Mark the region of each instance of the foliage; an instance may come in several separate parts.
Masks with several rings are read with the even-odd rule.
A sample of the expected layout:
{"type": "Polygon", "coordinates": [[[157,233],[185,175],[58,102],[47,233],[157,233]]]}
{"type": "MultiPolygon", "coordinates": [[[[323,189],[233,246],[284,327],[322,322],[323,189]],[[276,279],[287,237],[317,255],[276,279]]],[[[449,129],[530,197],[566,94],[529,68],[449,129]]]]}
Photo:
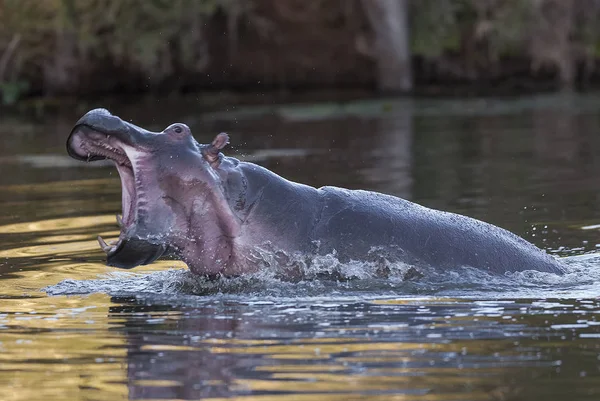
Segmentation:
{"type": "MultiPolygon", "coordinates": [[[[240,34],[237,25],[250,19],[255,21],[280,18],[280,26],[295,15],[277,15],[304,3],[297,0],[0,0],[0,86],[3,102],[13,102],[30,89],[45,93],[72,92],[85,88],[85,81],[96,80],[96,72],[102,73],[108,87],[116,85],[114,77],[105,73],[115,71],[130,77],[142,77],[145,83],[153,85],[182,74],[197,74],[205,72],[215,54],[210,52],[211,39],[206,27],[218,15],[225,17],[229,40],[234,44],[240,34]],[[264,14],[257,16],[256,7],[264,14]]],[[[568,84],[574,80],[576,67],[582,65],[588,75],[593,71],[595,58],[600,57],[600,27],[596,22],[600,14],[600,0],[410,0],[411,45],[413,54],[436,63],[446,63],[450,59],[462,64],[457,73],[476,80],[477,72],[497,68],[504,59],[518,59],[530,63],[532,72],[539,68],[549,67],[558,70],[561,80],[568,84]]],[[[359,15],[362,11],[359,0],[311,1],[300,29],[314,29],[315,16],[323,15],[337,7],[341,10],[337,15],[359,15]]],[[[345,35],[360,36],[364,25],[354,23],[345,25],[337,16],[330,23],[339,25],[345,35]]],[[[267,39],[284,44],[285,40],[271,23],[267,39]]],[[[296,71],[278,71],[281,76],[294,75],[296,71]]],[[[309,57],[326,57],[316,53],[309,57]]],[[[279,60],[273,59],[272,63],[277,66],[279,60]]],[[[233,44],[228,51],[235,51],[233,44]]]]}
{"type": "Polygon", "coordinates": [[[188,71],[200,71],[207,65],[209,55],[204,30],[207,18],[221,10],[225,13],[235,10],[237,14],[249,7],[244,0],[9,0],[0,0],[0,60],[11,38],[17,33],[22,38],[20,45],[4,74],[0,78],[0,82],[12,82],[19,77],[42,78],[44,87],[51,88],[57,84],[67,86],[75,81],[80,70],[97,62],[111,63],[116,67],[138,72],[153,80],[159,80],[173,73],[177,64],[188,71]]]}
{"type": "Polygon", "coordinates": [[[472,41],[477,42],[488,41],[490,56],[494,58],[507,54],[513,54],[522,51],[524,41],[527,37],[529,19],[532,9],[532,0],[507,0],[503,1],[485,0],[413,0],[411,10],[413,17],[411,21],[411,27],[413,38],[412,48],[414,53],[420,55],[431,58],[438,57],[449,51],[459,51],[464,42],[472,41]]]}
{"type": "Polygon", "coordinates": [[[470,59],[484,59],[488,66],[504,58],[514,58],[529,59],[533,69],[546,66],[557,69],[562,80],[573,81],[575,65],[584,64],[587,69],[593,68],[593,58],[598,57],[600,46],[600,29],[596,22],[600,14],[600,1],[595,0],[413,0],[411,4],[412,20],[411,19],[412,47],[414,54],[430,59],[440,59],[451,53],[459,54],[464,63],[469,63],[470,59]]]}
{"type": "Polygon", "coordinates": [[[0,103],[7,106],[14,105],[19,99],[29,88],[29,84],[24,81],[14,81],[12,82],[0,82],[0,92],[2,96],[0,103]]]}
{"type": "Polygon", "coordinates": [[[414,54],[420,55],[431,58],[437,57],[442,55],[444,51],[451,50],[458,50],[460,46],[460,27],[456,18],[457,14],[456,4],[450,1],[444,0],[418,0],[411,3],[411,38],[412,42],[411,46],[414,54]]]}

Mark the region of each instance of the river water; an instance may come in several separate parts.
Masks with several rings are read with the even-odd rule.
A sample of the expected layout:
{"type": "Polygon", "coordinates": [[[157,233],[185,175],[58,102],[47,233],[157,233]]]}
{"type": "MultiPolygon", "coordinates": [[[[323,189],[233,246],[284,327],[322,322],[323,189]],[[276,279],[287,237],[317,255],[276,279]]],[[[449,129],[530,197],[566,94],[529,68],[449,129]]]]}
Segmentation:
{"type": "Polygon", "coordinates": [[[261,105],[217,107],[194,99],[96,103],[149,129],[160,130],[174,121],[187,122],[198,140],[205,143],[221,130],[230,133],[232,145],[225,153],[258,163],[290,179],[317,186],[333,185],[374,190],[400,196],[431,207],[462,213],[505,227],[565,260],[569,271],[564,277],[530,272],[494,277],[469,269],[404,282],[398,277],[380,279],[365,274],[360,265],[340,266],[334,258],[322,261],[321,269],[343,271],[340,281],[314,278],[292,283],[261,274],[209,283],[194,277],[179,262],[163,261],[126,272],[106,267],[95,237],[99,234],[109,238],[118,234],[114,216],[121,209],[119,180],[115,169],[102,163],[85,165],[66,157],[65,142],[73,123],[88,107],[34,121],[4,116],[0,122],[0,205],[0,400],[238,399],[243,400],[598,400],[600,396],[600,259],[594,252],[600,249],[600,95],[589,94],[492,99],[397,99],[285,104],[262,101],[261,105]]]}

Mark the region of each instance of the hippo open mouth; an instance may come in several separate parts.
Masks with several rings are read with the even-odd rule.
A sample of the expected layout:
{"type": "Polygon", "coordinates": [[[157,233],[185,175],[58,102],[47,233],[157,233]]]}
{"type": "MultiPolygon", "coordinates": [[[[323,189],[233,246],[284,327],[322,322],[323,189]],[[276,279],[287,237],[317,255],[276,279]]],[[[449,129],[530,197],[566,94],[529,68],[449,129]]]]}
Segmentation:
{"type": "Polygon", "coordinates": [[[122,142],[111,136],[94,130],[86,126],[80,126],[76,134],[72,136],[71,147],[68,148],[72,156],[89,161],[108,159],[114,162],[121,180],[122,194],[122,217],[117,213],[117,221],[121,230],[121,235],[119,239],[119,243],[108,245],[99,235],[98,239],[102,247],[109,255],[117,250],[119,244],[122,240],[123,235],[127,230],[135,221],[136,210],[138,202],[135,184],[135,173],[131,161],[123,147],[122,142]]]}
{"type": "Polygon", "coordinates": [[[107,264],[114,267],[128,268],[151,263],[163,255],[166,250],[167,246],[163,244],[153,243],[139,236],[138,222],[141,209],[146,202],[143,197],[143,193],[138,186],[141,173],[139,160],[140,152],[139,137],[152,133],[116,118],[112,121],[111,116],[106,110],[94,110],[95,114],[88,114],[78,121],[67,142],[67,150],[70,156],[76,159],[88,162],[107,159],[113,161],[121,178],[122,202],[122,217],[117,214],[117,222],[120,228],[120,234],[118,240],[108,244],[98,235],[98,240],[101,247],[107,254],[107,264]]]}

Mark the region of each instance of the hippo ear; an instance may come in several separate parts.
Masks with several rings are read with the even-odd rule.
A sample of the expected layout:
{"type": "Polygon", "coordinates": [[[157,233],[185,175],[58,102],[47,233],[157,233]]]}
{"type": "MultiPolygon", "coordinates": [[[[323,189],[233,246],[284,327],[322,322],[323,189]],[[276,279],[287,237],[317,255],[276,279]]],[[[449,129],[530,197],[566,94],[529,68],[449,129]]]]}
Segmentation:
{"type": "Polygon", "coordinates": [[[217,135],[210,145],[204,148],[203,154],[206,159],[212,164],[219,161],[220,155],[220,150],[224,148],[229,142],[229,136],[225,133],[222,132],[217,135]]]}

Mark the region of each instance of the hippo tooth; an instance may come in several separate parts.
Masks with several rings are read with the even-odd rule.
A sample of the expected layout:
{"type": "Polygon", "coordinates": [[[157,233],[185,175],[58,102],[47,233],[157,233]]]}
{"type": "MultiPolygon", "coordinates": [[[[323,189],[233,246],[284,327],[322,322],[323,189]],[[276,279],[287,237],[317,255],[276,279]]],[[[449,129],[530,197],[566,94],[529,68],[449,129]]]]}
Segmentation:
{"type": "Polygon", "coordinates": [[[122,228],[123,227],[123,223],[122,216],[118,214],[117,213],[116,218],[117,222],[119,226],[120,227],[122,228]]]}
{"type": "Polygon", "coordinates": [[[114,247],[112,247],[105,242],[101,236],[98,236],[97,239],[100,245],[104,252],[108,253],[114,247]]]}

